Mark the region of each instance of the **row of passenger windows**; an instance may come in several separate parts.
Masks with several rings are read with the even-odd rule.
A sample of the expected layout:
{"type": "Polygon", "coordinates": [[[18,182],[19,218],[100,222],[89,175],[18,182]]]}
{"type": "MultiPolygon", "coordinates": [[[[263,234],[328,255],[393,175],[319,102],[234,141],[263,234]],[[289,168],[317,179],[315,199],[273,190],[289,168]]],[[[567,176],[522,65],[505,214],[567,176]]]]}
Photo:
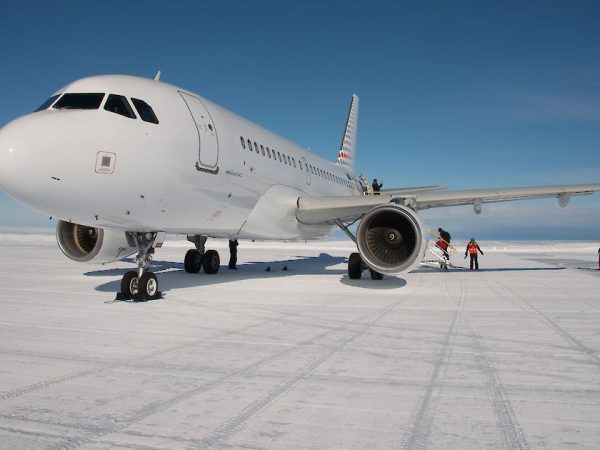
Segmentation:
{"type": "Polygon", "coordinates": [[[314,175],[319,176],[325,179],[345,186],[351,188],[353,185],[351,181],[338,176],[329,172],[323,170],[304,161],[304,168],[301,160],[299,159],[297,163],[294,157],[291,157],[261,144],[260,145],[255,142],[240,136],[241,147],[264,157],[275,160],[295,168],[298,167],[301,171],[305,170],[314,175]]]}
{"type": "MultiPolygon", "coordinates": [[[[105,93],[66,93],[55,103],[60,95],[55,95],[51,97],[38,108],[36,112],[49,108],[53,104],[53,109],[69,109],[90,110],[99,108],[105,96],[105,93]]],[[[133,119],[137,118],[135,113],[128,100],[125,96],[113,94],[109,94],[104,106],[105,110],[133,119]]],[[[141,99],[131,98],[133,105],[139,116],[143,121],[155,124],[160,123],[151,106],[141,99]]]]}

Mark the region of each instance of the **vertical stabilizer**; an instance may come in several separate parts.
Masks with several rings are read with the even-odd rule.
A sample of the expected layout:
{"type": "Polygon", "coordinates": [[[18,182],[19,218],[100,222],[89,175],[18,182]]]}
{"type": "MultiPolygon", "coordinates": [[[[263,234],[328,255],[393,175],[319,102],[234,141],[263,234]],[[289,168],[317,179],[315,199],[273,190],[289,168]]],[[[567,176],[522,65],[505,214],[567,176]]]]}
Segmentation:
{"type": "Polygon", "coordinates": [[[359,106],[359,98],[355,93],[352,98],[341,146],[338,155],[337,164],[344,166],[352,173],[354,172],[354,165],[356,142],[358,120],[359,106]]]}

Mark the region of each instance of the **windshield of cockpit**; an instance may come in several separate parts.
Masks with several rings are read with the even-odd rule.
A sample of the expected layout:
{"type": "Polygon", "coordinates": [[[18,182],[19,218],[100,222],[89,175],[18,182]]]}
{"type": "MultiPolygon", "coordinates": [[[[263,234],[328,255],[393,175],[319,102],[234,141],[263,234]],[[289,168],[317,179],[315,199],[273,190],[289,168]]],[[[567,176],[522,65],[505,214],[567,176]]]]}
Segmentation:
{"type": "MultiPolygon", "coordinates": [[[[45,110],[50,108],[58,110],[90,110],[99,109],[106,95],[103,93],[66,93],[62,94],[57,94],[51,97],[38,108],[35,112],[45,110]]],[[[109,94],[102,108],[109,112],[114,113],[132,119],[137,119],[134,109],[142,120],[149,123],[158,124],[159,121],[151,106],[143,100],[135,98],[131,98],[132,106],[127,98],[123,95],[109,94]]]]}

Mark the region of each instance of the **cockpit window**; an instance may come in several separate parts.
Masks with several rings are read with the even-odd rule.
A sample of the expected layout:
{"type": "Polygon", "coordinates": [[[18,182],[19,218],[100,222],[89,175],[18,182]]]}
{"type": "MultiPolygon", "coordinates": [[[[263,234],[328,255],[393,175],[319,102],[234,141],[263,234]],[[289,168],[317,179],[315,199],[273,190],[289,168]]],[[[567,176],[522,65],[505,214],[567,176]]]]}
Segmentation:
{"type": "Polygon", "coordinates": [[[125,117],[135,119],[136,117],[129,103],[125,97],[120,95],[110,94],[105,104],[104,109],[111,112],[121,115],[125,117]]]}
{"type": "Polygon", "coordinates": [[[132,101],[141,119],[144,121],[156,124],[160,123],[159,121],[152,108],[152,107],[142,100],[134,98],[131,98],[132,101]]]}
{"type": "Polygon", "coordinates": [[[86,110],[99,108],[105,94],[101,93],[65,93],[53,107],[56,109],[82,109],[86,110]]]}
{"type": "Polygon", "coordinates": [[[46,109],[50,107],[59,96],[59,94],[51,96],[49,99],[48,99],[39,107],[34,111],[36,112],[41,111],[46,109]]]}

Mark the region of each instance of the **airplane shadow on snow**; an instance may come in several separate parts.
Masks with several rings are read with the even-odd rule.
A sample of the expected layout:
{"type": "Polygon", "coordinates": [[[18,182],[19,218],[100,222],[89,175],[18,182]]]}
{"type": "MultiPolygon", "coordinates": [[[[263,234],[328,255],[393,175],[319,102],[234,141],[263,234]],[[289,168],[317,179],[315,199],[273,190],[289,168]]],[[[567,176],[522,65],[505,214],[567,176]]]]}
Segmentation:
{"type": "MultiPolygon", "coordinates": [[[[396,277],[386,277],[382,280],[377,281],[371,280],[367,271],[363,272],[363,280],[352,280],[348,278],[347,269],[327,269],[332,266],[347,262],[347,258],[322,253],[316,257],[299,256],[295,259],[266,262],[248,262],[238,265],[238,270],[229,270],[226,265],[221,265],[218,274],[207,275],[201,270],[199,274],[186,273],[182,262],[156,260],[152,262],[152,271],[156,273],[159,278],[160,290],[164,293],[174,289],[205,286],[242,280],[282,278],[297,275],[328,275],[335,274],[343,276],[339,282],[351,286],[372,289],[391,289],[405,286],[407,281],[396,277]],[[283,270],[285,266],[288,270],[283,270]]],[[[135,270],[135,265],[130,267],[122,267],[85,272],[85,276],[95,277],[102,276],[114,276],[119,278],[97,286],[96,290],[104,292],[116,292],[120,290],[121,277],[130,270],[135,270]]],[[[133,258],[125,258],[124,262],[134,263],[133,258]]]]}

